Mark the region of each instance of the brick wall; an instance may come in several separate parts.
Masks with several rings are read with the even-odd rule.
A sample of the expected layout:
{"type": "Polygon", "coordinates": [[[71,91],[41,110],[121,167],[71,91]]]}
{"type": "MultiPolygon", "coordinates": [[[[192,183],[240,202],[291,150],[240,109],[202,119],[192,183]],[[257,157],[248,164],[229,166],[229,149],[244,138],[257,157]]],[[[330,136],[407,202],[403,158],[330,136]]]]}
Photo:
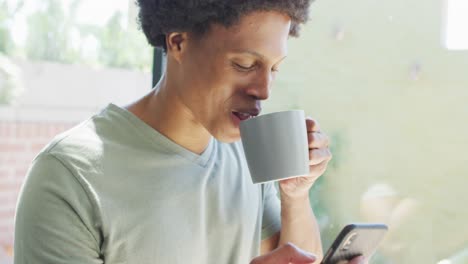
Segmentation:
{"type": "Polygon", "coordinates": [[[15,208],[20,188],[31,162],[37,154],[55,135],[66,130],[75,124],[64,122],[19,121],[0,121],[0,264],[5,263],[11,263],[13,251],[13,242],[14,220],[15,208]]]}

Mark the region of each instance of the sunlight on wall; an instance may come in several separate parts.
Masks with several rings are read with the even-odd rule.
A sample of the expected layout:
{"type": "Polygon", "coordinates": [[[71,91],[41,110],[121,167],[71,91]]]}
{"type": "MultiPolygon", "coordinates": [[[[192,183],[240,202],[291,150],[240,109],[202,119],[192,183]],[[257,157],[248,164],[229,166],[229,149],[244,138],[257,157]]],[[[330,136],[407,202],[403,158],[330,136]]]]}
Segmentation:
{"type": "Polygon", "coordinates": [[[468,1],[464,0],[447,0],[445,8],[445,26],[443,40],[445,47],[450,50],[464,50],[468,49],[468,1]]]}

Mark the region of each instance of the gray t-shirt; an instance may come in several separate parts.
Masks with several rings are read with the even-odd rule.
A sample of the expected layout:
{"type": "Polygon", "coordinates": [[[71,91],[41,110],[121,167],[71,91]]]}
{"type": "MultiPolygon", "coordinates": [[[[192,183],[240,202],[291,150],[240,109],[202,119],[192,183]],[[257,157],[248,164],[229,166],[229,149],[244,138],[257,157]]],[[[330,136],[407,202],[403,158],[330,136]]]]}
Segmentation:
{"type": "Polygon", "coordinates": [[[21,192],[16,215],[14,259],[16,264],[36,263],[43,264],[66,263],[70,264],[107,263],[111,264],[134,263],[240,263],[245,264],[258,255],[261,239],[267,238],[280,230],[280,205],[273,184],[257,185],[252,184],[240,142],[228,144],[212,139],[207,149],[199,156],[178,145],[150,127],[127,110],[111,104],[99,114],[54,139],[35,159],[29,171],[21,192]]]}

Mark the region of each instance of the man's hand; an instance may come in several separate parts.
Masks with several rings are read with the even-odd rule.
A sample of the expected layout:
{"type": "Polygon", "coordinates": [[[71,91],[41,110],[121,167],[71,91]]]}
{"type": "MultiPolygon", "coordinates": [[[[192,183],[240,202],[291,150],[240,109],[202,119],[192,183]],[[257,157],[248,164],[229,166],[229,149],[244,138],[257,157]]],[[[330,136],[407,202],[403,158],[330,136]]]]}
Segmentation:
{"type": "Polygon", "coordinates": [[[309,264],[315,262],[316,258],[313,254],[306,252],[300,249],[291,243],[288,243],[277,248],[269,253],[262,256],[256,258],[251,261],[250,264],[290,264],[288,263],[297,264],[309,264]]]}
{"type": "Polygon", "coordinates": [[[311,118],[305,118],[306,126],[308,137],[309,159],[310,170],[308,176],[304,177],[299,177],[283,180],[279,182],[279,185],[282,196],[294,198],[307,196],[310,188],[313,184],[325,171],[329,162],[332,157],[331,152],[329,149],[329,137],[321,131],[317,121],[316,121],[311,118]]]}
{"type": "MultiPolygon", "coordinates": [[[[316,257],[312,254],[304,251],[297,247],[291,243],[288,243],[274,250],[267,254],[258,257],[252,260],[249,264],[306,264],[315,263],[316,257]]],[[[364,258],[361,256],[353,259],[347,264],[365,264],[366,262],[364,258]]]]}

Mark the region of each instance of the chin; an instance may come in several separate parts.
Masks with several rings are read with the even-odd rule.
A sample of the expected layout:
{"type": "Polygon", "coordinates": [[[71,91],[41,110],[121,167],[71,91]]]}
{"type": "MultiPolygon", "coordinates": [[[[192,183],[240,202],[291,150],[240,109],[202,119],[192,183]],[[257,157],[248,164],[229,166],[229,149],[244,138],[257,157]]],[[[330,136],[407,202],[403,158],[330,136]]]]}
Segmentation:
{"type": "Polygon", "coordinates": [[[217,139],[219,141],[225,143],[231,143],[236,142],[240,140],[240,135],[228,135],[224,134],[222,135],[213,135],[213,137],[217,139]]]}
{"type": "Polygon", "coordinates": [[[219,141],[225,143],[232,143],[240,140],[241,139],[240,134],[240,132],[238,128],[230,127],[227,129],[220,129],[218,130],[214,133],[211,135],[219,141]]]}

